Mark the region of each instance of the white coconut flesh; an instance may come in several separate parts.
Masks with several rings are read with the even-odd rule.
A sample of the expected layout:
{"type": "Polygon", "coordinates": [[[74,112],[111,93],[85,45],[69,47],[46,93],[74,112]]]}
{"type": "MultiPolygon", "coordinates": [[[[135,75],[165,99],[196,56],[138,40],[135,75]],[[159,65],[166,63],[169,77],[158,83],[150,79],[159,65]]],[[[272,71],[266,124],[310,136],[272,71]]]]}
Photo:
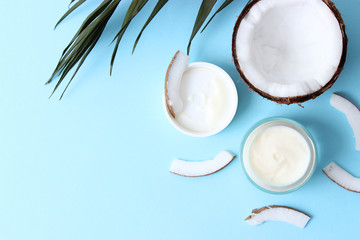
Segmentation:
{"type": "Polygon", "coordinates": [[[307,95],[317,91],[329,82],[338,68],[342,54],[343,46],[342,33],[338,21],[327,5],[321,0],[261,0],[254,5],[240,23],[236,37],[236,48],[237,60],[245,76],[254,87],[274,97],[293,97],[307,95]]]}
{"type": "Polygon", "coordinates": [[[166,76],[166,87],[165,85],[166,102],[168,107],[173,116],[177,114],[182,111],[183,107],[183,103],[181,98],[179,94],[179,90],[182,76],[186,69],[189,60],[189,56],[178,50],[174,56],[168,68],[166,76]]]}
{"type": "Polygon", "coordinates": [[[355,177],[333,162],[330,163],[330,164],[323,169],[323,172],[334,182],[347,190],[360,193],[360,178],[355,177]]]}
{"type": "Polygon", "coordinates": [[[174,159],[170,168],[170,172],[179,175],[187,177],[197,177],[209,175],[218,171],[225,167],[234,159],[234,155],[227,151],[222,151],[214,157],[214,159],[202,161],[189,161],[177,159],[174,159]]]}
{"type": "Polygon", "coordinates": [[[279,221],[288,223],[296,226],[302,228],[304,228],[307,224],[310,219],[310,216],[300,211],[296,210],[295,209],[283,206],[270,206],[268,207],[264,207],[259,209],[255,209],[251,212],[255,214],[253,214],[247,217],[245,220],[248,224],[256,226],[261,224],[266,221],[279,221]]]}
{"type": "Polygon", "coordinates": [[[335,108],[341,112],[346,115],[348,121],[353,131],[355,138],[356,145],[355,148],[358,151],[360,151],[360,110],[351,102],[338,94],[332,94],[331,98],[330,99],[330,104],[335,108]]]}

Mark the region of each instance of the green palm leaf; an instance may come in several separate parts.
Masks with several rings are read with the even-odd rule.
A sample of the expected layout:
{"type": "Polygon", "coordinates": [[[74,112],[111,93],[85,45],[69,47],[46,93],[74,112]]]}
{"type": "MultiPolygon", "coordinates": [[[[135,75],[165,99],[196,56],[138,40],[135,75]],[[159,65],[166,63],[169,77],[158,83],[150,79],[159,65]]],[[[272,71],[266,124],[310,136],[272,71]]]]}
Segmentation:
{"type": "MultiPolygon", "coordinates": [[[[56,73],[60,74],[60,78],[55,86],[50,98],[54,92],[55,92],[66,76],[70,71],[73,68],[78,64],[78,66],[60,98],[60,100],[68,86],[76,74],[88,55],[96,44],[100,37],[108,21],[112,15],[119,4],[120,0],[105,0],[100,6],[92,12],[92,16],[87,18],[84,22],[82,26],[71,42],[65,50],[53,74],[52,75],[53,78],[56,73]],[[101,12],[99,11],[99,7],[100,8],[104,10],[101,12]],[[108,3],[103,6],[104,2],[108,3]]],[[[52,78],[51,79],[46,83],[49,83],[52,78]]]]}
{"type": "Polygon", "coordinates": [[[111,75],[113,67],[113,65],[116,55],[119,44],[128,26],[132,20],[138,13],[147,2],[149,0],[133,0],[130,5],[127,11],[123,21],[122,26],[118,33],[116,35],[113,41],[116,39],[116,43],[114,49],[111,59],[110,66],[110,75],[111,75]]]}
{"type": "MultiPolygon", "coordinates": [[[[62,98],[69,85],[88,56],[95,46],[102,34],[109,20],[115,11],[121,0],[103,0],[96,9],[91,12],[85,19],[80,27],[63,51],[58,63],[50,78],[45,84],[49,84],[58,73],[59,79],[54,88],[51,97],[70,71],[76,66],[75,70],[60,97],[60,100],[62,98]]],[[[116,43],[113,52],[110,63],[110,74],[112,73],[113,65],[115,59],[119,44],[132,19],[137,15],[148,1],[149,0],[133,0],[128,8],[120,29],[113,39],[116,43]]],[[[188,55],[189,53],[191,44],[193,39],[209,15],[217,0],[203,0],[198,12],[189,41],[187,49],[188,55]]],[[[159,0],[147,20],[143,26],[134,43],[133,49],[133,53],[143,32],[151,21],[168,1],[169,0],[159,0]]],[[[55,26],[55,28],[67,17],[87,0],[70,0],[69,10],[62,16],[55,26]]],[[[234,0],[226,0],[213,15],[202,30],[203,31],[217,14],[230,4],[234,0]]]]}
{"type": "MultiPolygon", "coordinates": [[[[70,8],[69,9],[60,19],[55,26],[55,29],[71,12],[72,12],[86,1],[87,0],[80,0],[77,2],[70,8]]],[[[70,6],[74,1],[76,0],[72,0],[70,3],[70,6]]]]}
{"type": "Polygon", "coordinates": [[[216,0],[203,0],[199,10],[198,13],[197,17],[195,21],[193,29],[188,45],[187,50],[187,54],[189,55],[191,43],[193,39],[201,27],[204,22],[211,11],[216,2],[216,0]]]}
{"type": "Polygon", "coordinates": [[[155,16],[160,10],[168,1],[169,0],[158,0],[158,1],[152,12],[144,25],[136,39],[133,48],[132,53],[134,53],[134,51],[141,36],[143,32],[147,26],[152,20],[155,16]]]}
{"type": "MultiPolygon", "coordinates": [[[[77,46],[77,44],[73,44],[74,42],[80,35],[89,25],[91,23],[103,13],[106,14],[105,10],[109,5],[112,1],[113,0],[104,0],[84,21],[77,32],[76,33],[73,38],[63,51],[63,52],[58,64],[55,69],[53,73],[49,79],[46,83],[47,84],[51,82],[57,72],[61,71],[61,70],[64,65],[67,56],[73,52],[73,51],[77,46]]],[[[83,37],[87,35],[82,35],[83,37]]]]}
{"type": "Polygon", "coordinates": [[[232,0],[225,0],[225,1],[219,8],[212,16],[201,31],[201,33],[202,33],[212,20],[216,15],[231,3],[234,1],[232,0]]]}
{"type": "MultiPolygon", "coordinates": [[[[61,100],[68,87],[74,78],[76,74],[82,65],[89,54],[92,50],[96,44],[101,35],[97,35],[95,41],[92,42],[89,47],[81,58],[81,59],[76,69],[71,78],[67,84],[60,97],[59,100],[61,100]]],[[[101,30],[102,32],[105,27],[105,23],[102,27],[101,25],[102,30],[101,30]]]]}
{"type": "Polygon", "coordinates": [[[84,29],[100,15],[109,5],[112,1],[113,0],[104,0],[94,11],[89,14],[89,15],[84,21],[77,32],[72,39],[69,44],[64,50],[64,52],[66,52],[68,48],[74,41],[84,29]]]}

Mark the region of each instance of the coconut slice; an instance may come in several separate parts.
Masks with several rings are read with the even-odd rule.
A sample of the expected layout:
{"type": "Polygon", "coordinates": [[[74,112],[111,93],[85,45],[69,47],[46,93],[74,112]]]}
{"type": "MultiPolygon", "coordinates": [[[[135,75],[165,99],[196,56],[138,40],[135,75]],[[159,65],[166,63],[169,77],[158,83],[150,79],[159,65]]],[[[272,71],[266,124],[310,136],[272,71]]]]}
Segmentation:
{"type": "Polygon", "coordinates": [[[165,84],[165,98],[167,107],[172,116],[175,118],[175,115],[182,111],[183,107],[183,103],[180,97],[179,92],[181,79],[184,72],[187,66],[189,60],[189,56],[180,51],[177,51],[171,61],[168,67],[166,75],[165,84]]]}
{"type": "Polygon", "coordinates": [[[232,53],[237,70],[246,84],[253,90],[262,96],[276,102],[286,104],[299,103],[315,98],[331,87],[342,71],[346,56],[347,44],[344,23],[339,12],[330,0],[252,0],[246,5],[235,24],[232,43],[232,53]]]}
{"type": "Polygon", "coordinates": [[[190,161],[175,159],[173,161],[169,172],[182,176],[189,177],[197,177],[209,175],[214,173],[222,169],[228,165],[235,157],[234,155],[227,151],[221,151],[214,159],[202,161],[190,161]]]}
{"type": "Polygon", "coordinates": [[[301,228],[304,228],[310,219],[310,216],[298,210],[289,207],[283,206],[272,205],[270,206],[252,210],[252,215],[248,216],[245,220],[248,224],[255,226],[261,224],[265,221],[280,221],[289,223],[301,228]]]}
{"type": "Polygon", "coordinates": [[[334,93],[331,97],[330,100],[330,104],[335,108],[346,115],[348,121],[353,131],[355,138],[356,145],[355,148],[358,151],[360,151],[360,111],[355,105],[345,98],[338,94],[334,93]]]}
{"type": "Polygon", "coordinates": [[[360,178],[356,178],[336,164],[336,163],[332,162],[322,170],[324,171],[323,172],[334,182],[347,190],[354,192],[360,193],[360,178]]]}

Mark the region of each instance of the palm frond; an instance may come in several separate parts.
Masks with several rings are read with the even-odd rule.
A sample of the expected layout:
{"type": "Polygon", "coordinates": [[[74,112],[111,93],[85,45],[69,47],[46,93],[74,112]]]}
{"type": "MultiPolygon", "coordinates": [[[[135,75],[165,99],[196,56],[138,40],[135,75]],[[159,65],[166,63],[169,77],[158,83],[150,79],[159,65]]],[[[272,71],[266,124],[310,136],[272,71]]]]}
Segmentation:
{"type": "MultiPolygon", "coordinates": [[[[120,0],[104,0],[102,4],[92,12],[86,20],[85,20],[75,36],[74,37],[64,51],[51,77],[47,83],[50,83],[53,77],[58,73],[60,76],[60,78],[55,86],[51,95],[50,94],[50,98],[57,89],[71,69],[73,69],[78,63],[78,66],[74,74],[70,80],[64,91],[66,90],[69,84],[72,80],[83,63],[88,55],[96,44],[104,30],[104,28],[120,2],[120,0]]],[[[63,96],[64,92],[63,92],[60,98],[63,96]]]]}
{"type": "Polygon", "coordinates": [[[134,53],[134,51],[141,36],[143,32],[147,26],[152,20],[161,9],[168,1],[169,0],[158,0],[158,1],[152,12],[144,25],[136,39],[133,48],[132,53],[134,53]]]}
{"type": "Polygon", "coordinates": [[[116,42],[111,59],[110,66],[110,75],[111,75],[113,67],[113,65],[116,55],[119,44],[127,28],[134,17],[139,13],[142,8],[147,2],[149,0],[133,0],[130,5],[127,11],[123,21],[122,26],[118,33],[116,35],[113,41],[117,40],[116,41],[116,42]]]}
{"type": "Polygon", "coordinates": [[[68,51],[67,50],[71,45],[74,41],[86,27],[96,19],[109,5],[112,1],[113,0],[104,0],[94,11],[89,14],[89,15],[84,21],[77,32],[76,33],[73,38],[70,42],[68,46],[64,49],[64,52],[68,51]]]}
{"type": "Polygon", "coordinates": [[[225,0],[225,1],[219,8],[212,16],[206,24],[201,31],[201,33],[202,33],[213,19],[216,15],[231,3],[234,1],[232,0],[225,0]]]}
{"type": "MultiPolygon", "coordinates": [[[[109,20],[112,16],[119,4],[121,0],[102,0],[102,2],[87,16],[74,36],[65,48],[50,78],[46,83],[47,84],[51,82],[56,75],[60,76],[50,96],[51,97],[72,69],[75,68],[74,72],[67,84],[60,97],[61,99],[70,84],[88,56],[93,49],[100,38],[109,20]]],[[[113,42],[116,41],[110,63],[110,75],[112,72],[114,62],[120,42],[131,21],[141,10],[148,1],[149,0],[132,0],[132,1],[126,13],[120,29],[114,37],[113,42]]],[[[187,52],[189,53],[192,41],[202,26],[209,15],[217,0],[202,0],[192,31],[187,48],[187,52]]],[[[132,52],[134,51],[145,29],[157,14],[168,1],[169,0],[158,0],[156,5],[135,40],[132,52]]],[[[55,28],[74,11],[83,4],[87,0],[70,0],[69,8],[56,24],[55,28]]],[[[213,15],[202,30],[203,31],[217,14],[230,4],[234,0],[226,0],[213,15]]]]}
{"type": "MultiPolygon", "coordinates": [[[[96,44],[101,35],[98,35],[95,40],[95,41],[92,42],[84,54],[81,58],[80,62],[79,62],[77,67],[71,78],[67,84],[60,97],[59,100],[61,100],[68,87],[74,78],[76,74],[82,65],[89,54],[92,50],[96,44]]],[[[102,32],[105,27],[106,24],[99,26],[102,28],[102,32]]]]}
{"type": "Polygon", "coordinates": [[[191,36],[188,45],[187,50],[187,54],[189,55],[191,44],[193,39],[201,27],[204,22],[211,11],[216,2],[216,0],[203,0],[199,10],[198,13],[197,17],[195,21],[191,36]]]}
{"type": "MultiPolygon", "coordinates": [[[[89,24],[93,22],[96,18],[100,16],[112,1],[113,0],[104,0],[94,11],[90,13],[90,14],[84,21],[72,39],[69,43],[65,48],[55,69],[53,73],[49,79],[46,83],[47,84],[51,82],[55,75],[61,71],[62,67],[63,66],[67,56],[74,50],[77,45],[78,44],[73,44],[74,42],[79,36],[83,31],[85,29],[89,26],[89,24]]],[[[85,36],[87,35],[82,35],[85,36]]]]}
{"type": "MultiPolygon", "coordinates": [[[[87,0],[79,0],[79,1],[75,3],[72,7],[71,6],[67,12],[65,12],[65,13],[60,19],[55,26],[55,29],[71,12],[72,12],[86,1],[87,0]]],[[[72,0],[70,3],[70,6],[74,1],[76,0],[72,0]]]]}

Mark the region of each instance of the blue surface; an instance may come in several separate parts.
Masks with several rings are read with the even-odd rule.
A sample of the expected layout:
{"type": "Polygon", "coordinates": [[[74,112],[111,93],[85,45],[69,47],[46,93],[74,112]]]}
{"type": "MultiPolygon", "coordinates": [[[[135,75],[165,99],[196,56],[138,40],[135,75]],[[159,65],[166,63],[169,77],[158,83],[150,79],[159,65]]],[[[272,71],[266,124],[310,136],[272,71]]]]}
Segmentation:
{"type": "MultiPolygon", "coordinates": [[[[131,24],[120,45],[112,77],[109,77],[109,62],[113,46],[109,45],[124,14],[124,8],[118,9],[98,44],[71,85],[63,100],[58,101],[61,90],[48,100],[54,84],[43,86],[57,62],[62,50],[70,40],[85,16],[96,6],[97,0],[89,1],[54,31],[53,26],[67,9],[68,1],[57,0],[19,1],[1,0],[0,5],[0,21],[1,27],[0,52],[0,240],[28,239],[68,239],[124,239],[129,240],[228,239],[329,239],[356,238],[360,219],[358,215],[359,195],[342,189],[328,179],[320,170],[333,160],[355,175],[360,176],[360,152],[355,152],[353,133],[344,116],[328,104],[332,92],[342,93],[360,107],[360,70],[360,0],[334,1],[344,18],[349,42],[347,59],[344,70],[333,87],[317,99],[303,103],[304,107],[279,105],[262,98],[249,90],[240,78],[232,62],[231,51],[231,35],[234,24],[246,1],[237,0],[217,16],[204,33],[194,38],[190,61],[207,61],[218,65],[226,70],[234,80],[239,92],[239,107],[233,122],[222,133],[206,138],[191,138],[180,133],[167,121],[162,108],[162,97],[165,71],[172,56],[178,49],[185,51],[200,0],[170,1],[144,32],[135,53],[131,55],[132,44],[155,3],[151,0],[131,24]],[[250,126],[259,120],[271,116],[289,117],[305,125],[313,135],[319,148],[319,163],[314,175],[302,189],[286,195],[272,195],[258,190],[245,177],[238,157],[227,167],[216,174],[200,178],[185,178],[169,174],[168,169],[174,157],[198,160],[210,158],[225,149],[237,154],[243,136],[250,126]],[[304,230],[285,223],[269,222],[255,228],[243,222],[253,208],[273,204],[285,205],[305,211],[313,217],[304,230]]],[[[129,1],[124,1],[121,6],[129,5],[129,1]]]]}

